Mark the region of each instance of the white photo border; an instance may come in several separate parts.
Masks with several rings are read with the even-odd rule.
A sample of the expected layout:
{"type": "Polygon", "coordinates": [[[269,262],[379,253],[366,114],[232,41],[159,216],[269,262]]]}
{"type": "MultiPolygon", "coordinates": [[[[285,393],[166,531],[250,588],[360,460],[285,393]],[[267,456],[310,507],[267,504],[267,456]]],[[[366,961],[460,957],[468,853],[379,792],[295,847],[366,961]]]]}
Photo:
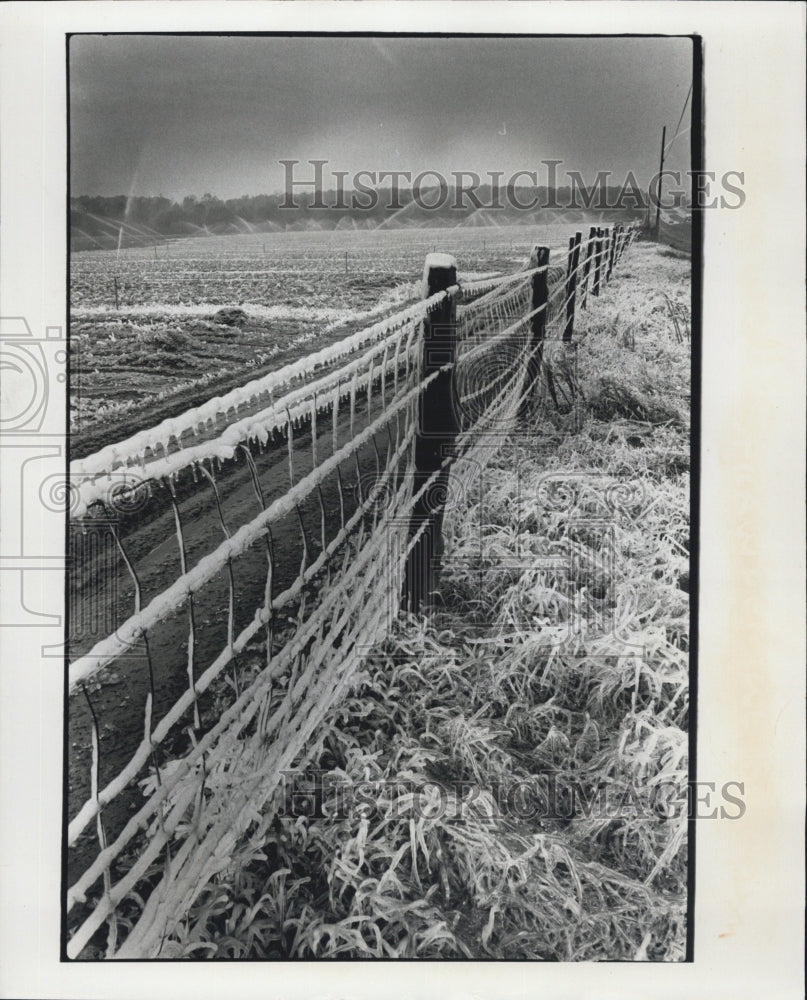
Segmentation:
{"type": "Polygon", "coordinates": [[[48,398],[31,438],[2,438],[2,594],[0,724],[3,805],[0,814],[0,995],[39,998],[245,997],[312,998],[349,997],[620,997],[794,998],[803,996],[804,798],[804,499],[805,5],[788,3],[661,2],[350,2],[9,3],[0,9],[0,317],[25,320],[14,328],[30,357],[47,368],[48,398]],[[706,170],[743,170],[746,201],[740,211],[704,211],[698,776],[715,781],[743,781],[747,811],[740,821],[701,822],[697,835],[695,961],[679,964],[398,963],[393,974],[385,963],[126,963],[61,963],[62,660],[41,654],[43,645],[58,643],[58,628],[37,614],[63,615],[64,519],[57,505],[30,504],[25,470],[35,456],[39,472],[65,472],[66,254],[67,250],[65,36],[73,31],[321,31],[567,34],[698,34],[703,36],[706,170]]]}

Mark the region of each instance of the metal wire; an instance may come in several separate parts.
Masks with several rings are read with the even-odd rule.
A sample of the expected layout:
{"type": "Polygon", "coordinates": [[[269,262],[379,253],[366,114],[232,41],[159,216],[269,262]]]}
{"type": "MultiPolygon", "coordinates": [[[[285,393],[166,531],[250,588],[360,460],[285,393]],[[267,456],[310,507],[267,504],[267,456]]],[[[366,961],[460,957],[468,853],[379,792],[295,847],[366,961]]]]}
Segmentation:
{"type": "Polygon", "coordinates": [[[117,469],[139,461],[142,476],[166,483],[179,558],[179,577],[144,602],[134,554],[114,536],[135,586],[134,612],[119,628],[69,665],[69,684],[72,691],[143,643],[149,672],[141,739],[117,774],[100,788],[98,725],[95,719],[89,796],[68,823],[67,844],[71,851],[95,819],[99,851],[67,892],[67,912],[86,904],[66,951],[76,958],[108,920],[107,956],[154,958],[202,886],[216,876],[235,841],[253,824],[269,822],[282,768],[307,759],[318,726],[344,694],[366,650],[386,635],[399,609],[406,558],[419,539],[408,532],[413,506],[460,458],[484,466],[492,438],[510,429],[531,383],[532,320],[543,312],[549,323],[562,316],[568,299],[566,258],[561,254],[549,266],[454,286],[328,349],[247,386],[245,392],[211,400],[174,421],[110,447],[76,465],[85,514],[96,504],[110,505],[103,481],[117,469]],[[415,491],[414,451],[420,397],[433,380],[448,370],[452,375],[458,432],[451,457],[415,491]],[[183,605],[188,608],[186,676],[180,695],[157,717],[157,679],[148,636],[168,625],[183,605]],[[450,296],[457,306],[456,360],[421,378],[422,320],[450,296]],[[199,610],[221,572],[227,577],[227,639],[206,667],[201,661],[199,610]],[[126,822],[111,830],[108,805],[130,788],[151,762],[155,776],[152,791],[126,822]],[[243,463],[246,488],[257,499],[257,513],[236,526],[226,508],[237,459],[243,463]],[[247,623],[240,626],[238,582],[261,565],[263,594],[247,623]],[[188,564],[189,517],[212,517],[219,527],[194,565],[188,564]],[[224,697],[223,674],[228,665],[233,673],[229,703],[215,712],[203,711],[203,696],[224,697]],[[290,578],[281,580],[282,543],[303,551],[298,570],[290,578]],[[201,442],[188,443],[186,434],[223,416],[235,418],[201,442]],[[266,651],[251,673],[241,666],[245,653],[263,632],[266,651]],[[549,301],[532,307],[532,278],[547,274],[549,301]],[[274,498],[266,494],[286,461],[289,487],[274,498]],[[319,519],[319,545],[311,548],[303,512],[319,519]],[[208,502],[187,478],[198,473],[210,488],[208,502]],[[183,750],[176,733],[189,715],[191,736],[183,750]],[[300,536],[272,532],[296,517],[300,536]],[[271,394],[270,404],[244,416],[242,410],[271,394]],[[174,485],[181,479],[192,500],[180,500],[174,485]],[[103,890],[88,904],[88,895],[100,879],[103,890]],[[151,877],[160,858],[164,858],[158,885],[151,877]],[[125,899],[127,924],[118,917],[125,899]]]}

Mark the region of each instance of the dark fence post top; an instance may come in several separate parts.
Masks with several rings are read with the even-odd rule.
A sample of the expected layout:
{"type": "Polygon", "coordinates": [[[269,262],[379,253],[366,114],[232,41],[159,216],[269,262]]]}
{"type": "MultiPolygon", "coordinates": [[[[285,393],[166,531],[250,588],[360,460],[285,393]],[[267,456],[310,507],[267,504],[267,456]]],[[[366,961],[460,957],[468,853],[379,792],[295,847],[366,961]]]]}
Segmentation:
{"type": "Polygon", "coordinates": [[[545,246],[534,245],[531,252],[529,260],[529,269],[545,266],[548,262],[550,249],[545,246]]]}
{"type": "Polygon", "coordinates": [[[449,254],[440,252],[432,252],[426,255],[423,274],[421,296],[427,298],[456,284],[457,266],[456,258],[449,254]]]}

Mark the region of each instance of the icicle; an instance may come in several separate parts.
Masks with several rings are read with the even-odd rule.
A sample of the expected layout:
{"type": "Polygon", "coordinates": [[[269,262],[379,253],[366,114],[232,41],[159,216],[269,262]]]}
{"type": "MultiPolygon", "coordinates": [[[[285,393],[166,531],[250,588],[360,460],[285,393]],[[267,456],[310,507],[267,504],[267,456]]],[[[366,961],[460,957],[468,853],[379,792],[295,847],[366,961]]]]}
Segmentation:
{"type": "Polygon", "coordinates": [[[351,382],[350,393],[350,434],[351,438],[354,437],[355,408],[356,400],[356,374],[351,382]]]}
{"type": "Polygon", "coordinates": [[[314,393],[310,420],[311,424],[312,452],[313,467],[316,468],[318,464],[317,447],[317,414],[316,393],[314,393]]]}
{"type": "Polygon", "coordinates": [[[332,409],[332,451],[335,455],[338,445],[338,414],[340,398],[341,398],[339,390],[340,387],[338,382],[333,406],[332,409]]]}
{"type": "Polygon", "coordinates": [[[287,425],[288,431],[287,435],[288,443],[288,452],[289,470],[290,482],[293,486],[294,481],[293,462],[293,435],[291,418],[289,415],[289,421],[287,425]]]}

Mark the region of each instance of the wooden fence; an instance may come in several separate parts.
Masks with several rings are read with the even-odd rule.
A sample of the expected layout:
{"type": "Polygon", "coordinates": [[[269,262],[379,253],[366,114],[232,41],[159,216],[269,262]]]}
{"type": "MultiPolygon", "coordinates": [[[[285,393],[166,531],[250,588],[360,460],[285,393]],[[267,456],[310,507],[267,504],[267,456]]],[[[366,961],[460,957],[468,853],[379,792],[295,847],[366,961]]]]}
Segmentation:
{"type": "Polygon", "coordinates": [[[547,378],[546,344],[572,342],[578,310],[589,307],[613,274],[637,231],[619,226],[572,236],[567,252],[537,245],[523,270],[501,277],[461,283],[451,256],[431,253],[426,259],[422,301],[321,351],[71,464],[73,555],[70,580],[72,618],[107,623],[108,632],[70,637],[69,779],[67,845],[66,955],[75,959],[91,944],[111,957],[159,957],[195,897],[226,868],[236,842],[249,835],[258,839],[275,818],[282,771],[303,766],[316,753],[318,727],[349,688],[367,650],[387,636],[401,610],[424,611],[435,589],[447,499],[471,459],[481,468],[493,443],[535,417],[530,401],[547,378]]]}

